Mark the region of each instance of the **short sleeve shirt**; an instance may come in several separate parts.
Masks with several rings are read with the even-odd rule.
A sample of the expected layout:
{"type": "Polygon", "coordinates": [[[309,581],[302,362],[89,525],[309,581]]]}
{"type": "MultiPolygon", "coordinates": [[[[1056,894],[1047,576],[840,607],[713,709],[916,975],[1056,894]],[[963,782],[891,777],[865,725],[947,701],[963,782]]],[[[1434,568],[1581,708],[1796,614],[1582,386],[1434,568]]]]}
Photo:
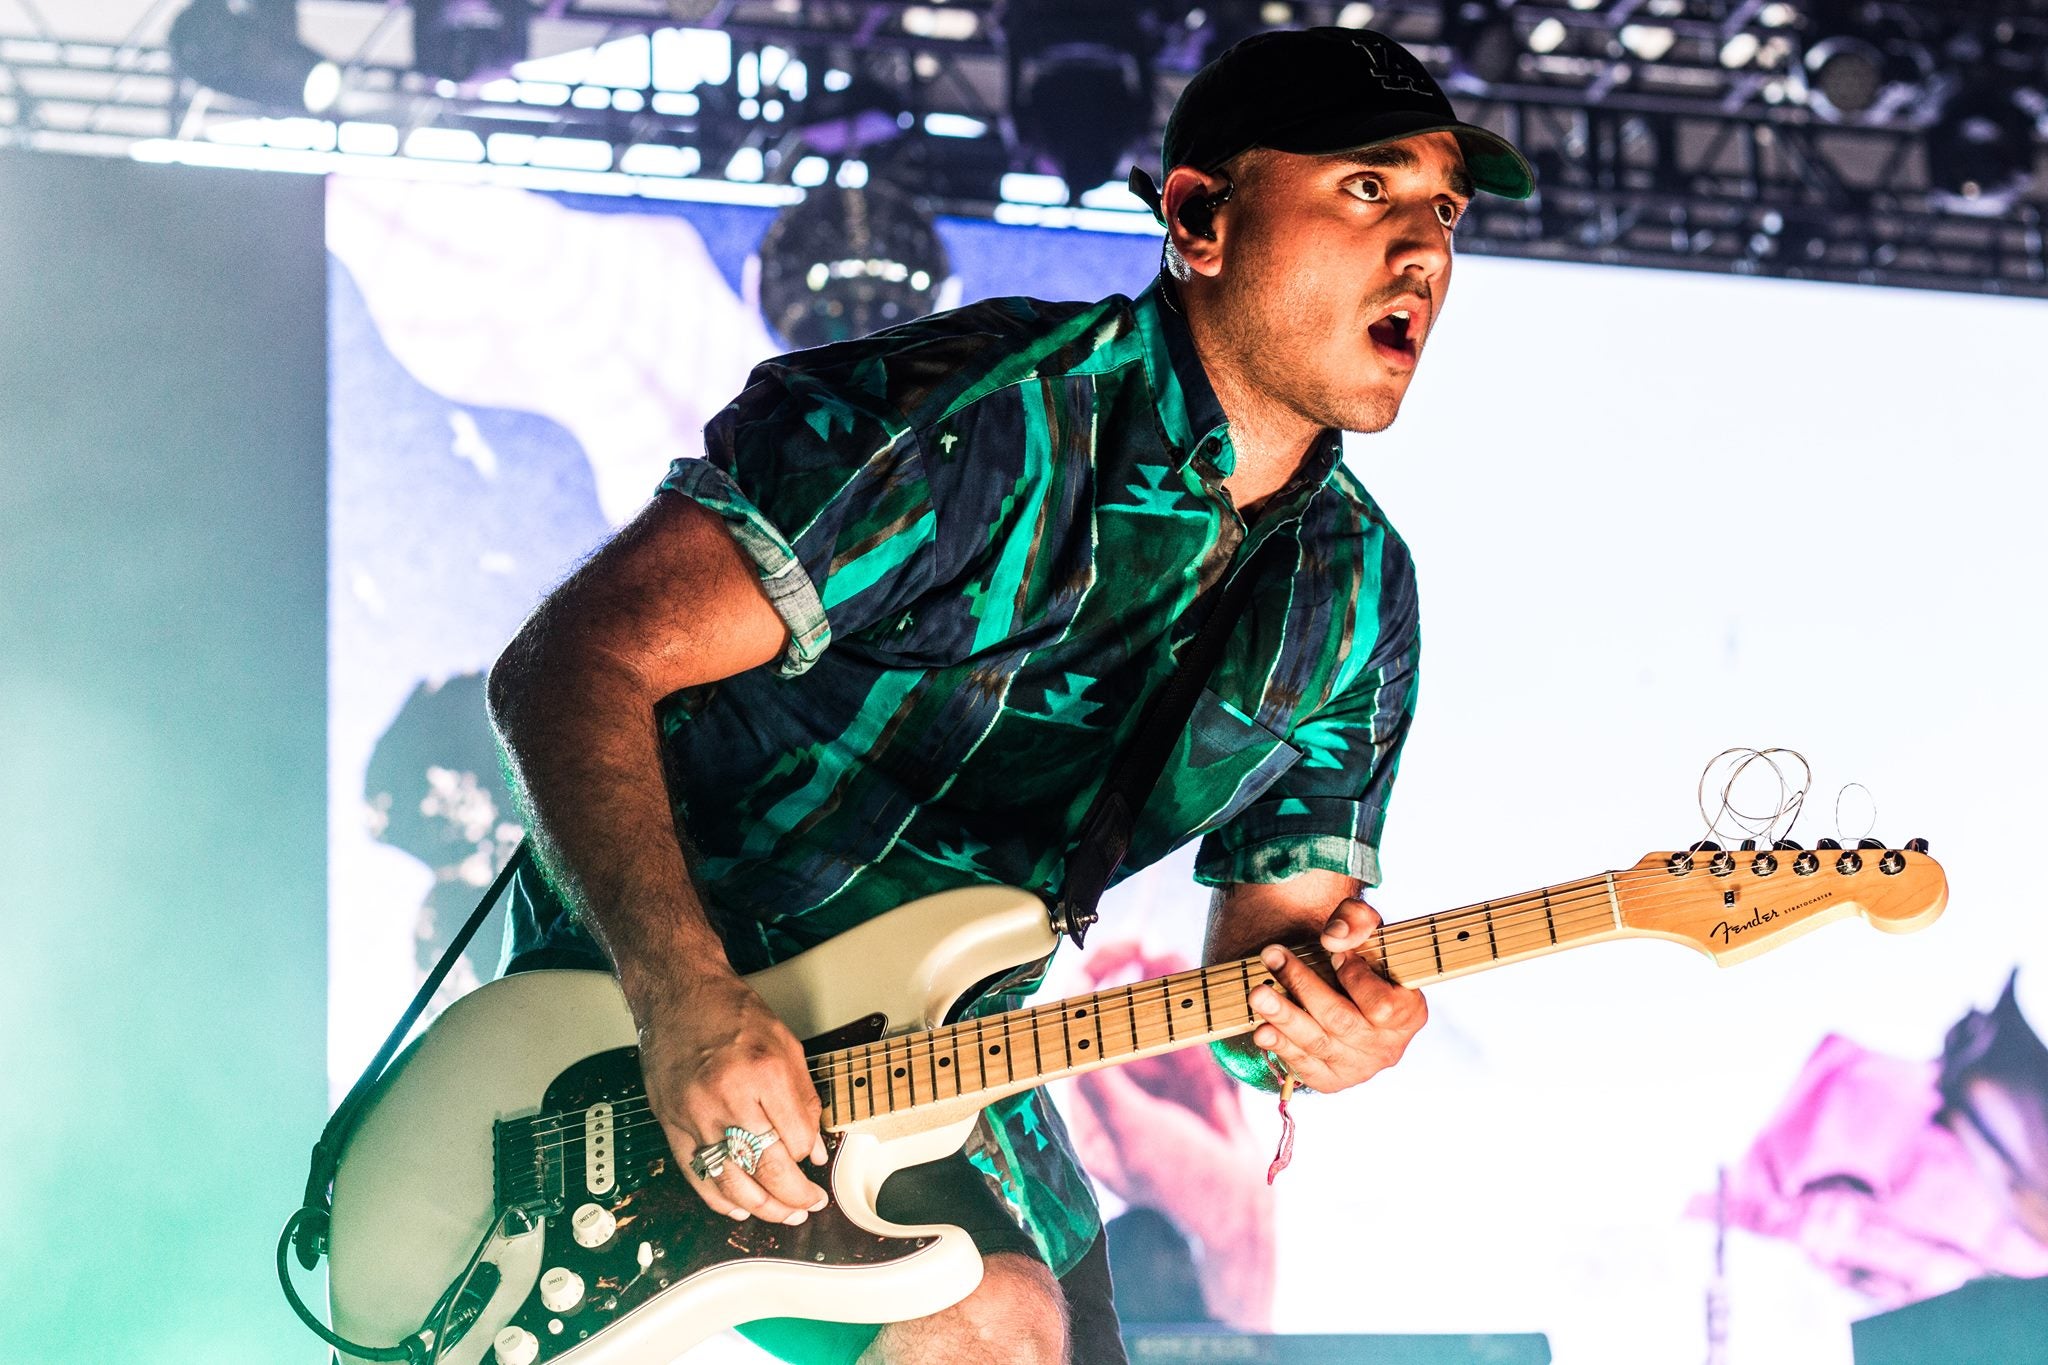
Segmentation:
{"type": "MultiPolygon", "coordinates": [[[[790,637],[778,662],[665,700],[657,713],[678,823],[690,842],[692,876],[738,970],[759,970],[917,897],[973,883],[1005,883],[1056,897],[1079,826],[1110,766],[1190,635],[1190,607],[1270,537],[1282,537],[1133,835],[1126,872],[1200,838],[1196,875],[1205,884],[1276,881],[1316,868],[1378,883],[1378,842],[1414,704],[1419,634],[1409,551],[1341,460],[1338,432],[1322,432],[1293,481],[1244,520],[1221,486],[1234,464],[1228,426],[1164,277],[1142,294],[1083,304],[997,298],[861,339],[770,359],[707,428],[705,457],[676,460],[659,495],[687,497],[716,512],[751,559],[790,637]]],[[[1099,1226],[1093,1199],[1050,1106],[1034,1091],[992,1107],[971,1150],[1061,1274],[1085,1252],[1099,1226]]],[[[567,916],[531,908],[515,921],[514,951],[578,934],[567,916]]]]}

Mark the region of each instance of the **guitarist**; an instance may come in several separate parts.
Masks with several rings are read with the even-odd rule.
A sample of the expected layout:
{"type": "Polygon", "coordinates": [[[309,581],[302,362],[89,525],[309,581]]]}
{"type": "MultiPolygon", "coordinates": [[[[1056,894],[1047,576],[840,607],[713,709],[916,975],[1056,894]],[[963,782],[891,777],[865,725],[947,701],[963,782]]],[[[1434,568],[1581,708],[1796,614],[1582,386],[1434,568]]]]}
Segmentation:
{"type": "MultiPolygon", "coordinates": [[[[1162,275],[1143,295],[1084,304],[999,299],[763,364],[706,430],[706,458],[679,458],[649,506],[538,608],[491,672],[491,709],[531,815],[543,875],[514,890],[514,966],[610,964],[635,1012],[649,1097],[679,1158],[741,1127],[765,1145],[752,1176],[733,1161],[689,1178],[719,1214],[796,1223],[823,1206],[821,1112],[798,1042],[740,978],[911,899],[978,879],[1056,892],[1082,814],[1189,633],[1188,607],[1268,537],[1279,547],[1138,825],[1126,866],[1138,867],[1199,834],[1198,880],[1216,888],[1207,937],[1212,961],[1315,934],[1333,952],[1361,947],[1380,921],[1359,895],[1378,880],[1377,843],[1416,693],[1417,605],[1408,550],[1340,459],[1339,431],[1377,432],[1393,421],[1451,282],[1453,227],[1476,191],[1528,195],[1527,163],[1497,136],[1461,122],[1419,61],[1377,33],[1332,28],[1261,34],[1238,44],[1190,82],[1166,129],[1163,185],[1132,175],[1168,231],[1162,275]]],[[[749,1325],[747,1334],[787,1360],[916,1363],[1122,1361],[1095,1205],[1054,1110],[1033,1091],[987,1110],[967,1154],[898,1174],[880,1200],[885,1217],[963,1225],[983,1252],[987,1274],[969,1298],[931,1317],[877,1328],[789,1320],[749,1325]]],[[[1287,991],[1254,998],[1266,1022],[1218,1053],[1244,1079],[1343,1090],[1396,1061],[1426,1016],[1422,999],[1345,956],[1332,986],[1275,946],[1264,951],[1287,991]]]]}

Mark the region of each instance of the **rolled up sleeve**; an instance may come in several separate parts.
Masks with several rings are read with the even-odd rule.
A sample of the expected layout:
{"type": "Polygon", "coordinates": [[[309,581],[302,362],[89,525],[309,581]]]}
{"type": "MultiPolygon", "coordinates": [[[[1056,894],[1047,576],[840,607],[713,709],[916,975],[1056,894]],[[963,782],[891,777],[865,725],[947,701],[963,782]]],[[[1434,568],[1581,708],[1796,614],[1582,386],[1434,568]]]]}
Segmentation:
{"type": "Polygon", "coordinates": [[[1402,574],[1390,612],[1366,666],[1339,694],[1295,724],[1286,739],[1304,755],[1253,803],[1203,839],[1198,852],[1194,877],[1207,886],[1279,882],[1311,870],[1335,872],[1374,886],[1381,882],[1380,840],[1402,752],[1414,715],[1420,644],[1410,575],[1402,574]]]}
{"type": "Polygon", "coordinates": [[[674,460],[660,490],[692,499],[721,517],[734,540],[753,562],[765,593],[790,633],[777,667],[782,676],[799,675],[814,665],[836,635],[853,632],[904,608],[927,584],[937,519],[916,436],[874,399],[881,379],[854,366],[849,374],[801,371],[771,362],[755,369],[747,388],[705,428],[706,456],[674,460]]]}

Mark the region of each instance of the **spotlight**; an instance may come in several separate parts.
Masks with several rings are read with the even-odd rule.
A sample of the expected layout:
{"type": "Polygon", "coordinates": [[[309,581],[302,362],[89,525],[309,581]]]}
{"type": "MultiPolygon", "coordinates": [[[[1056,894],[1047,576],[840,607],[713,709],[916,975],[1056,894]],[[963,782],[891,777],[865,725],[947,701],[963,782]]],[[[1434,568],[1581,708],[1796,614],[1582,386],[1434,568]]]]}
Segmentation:
{"type": "Polygon", "coordinates": [[[1443,0],[1440,33],[1443,42],[1453,50],[1453,73],[1487,85],[1501,84],[1514,75],[1522,49],[1513,20],[1498,0],[1443,0]]]}
{"type": "Polygon", "coordinates": [[[340,68],[298,40],[296,6],[288,0],[196,0],[172,22],[167,45],[177,73],[221,94],[261,104],[324,112],[340,95],[340,68]]]}
{"type": "Polygon", "coordinates": [[[1819,17],[1820,38],[1808,46],[1804,58],[1808,105],[1817,115],[1833,123],[1882,117],[1925,85],[1934,68],[1934,59],[1924,41],[1891,17],[1863,15],[1834,8],[1822,10],[1819,17]]]}
{"type": "Polygon", "coordinates": [[[413,0],[414,36],[414,68],[427,75],[459,82],[505,73],[528,56],[532,7],[527,0],[413,0]]]}
{"type": "Polygon", "coordinates": [[[1020,140],[1042,168],[1059,174],[1067,185],[1069,201],[1116,176],[1133,144],[1151,128],[1154,76],[1150,45],[1138,7],[1102,4],[1099,0],[1012,0],[1005,19],[1012,114],[1020,140]]]}
{"type": "Polygon", "coordinates": [[[1927,134],[1926,151],[1930,187],[1953,211],[1985,215],[2002,214],[2031,183],[2034,164],[2034,120],[2017,102],[2010,87],[1977,84],[1966,88],[1952,98],[1927,134]]]}
{"type": "Polygon", "coordinates": [[[760,245],[760,309],[769,326],[791,347],[807,348],[849,339],[929,314],[952,267],[932,221],[905,195],[886,184],[871,183],[862,188],[818,188],[782,212],[770,226],[760,245]]]}
{"type": "Polygon", "coordinates": [[[1862,115],[1874,104],[1883,82],[1884,59],[1876,47],[1860,38],[1840,35],[1821,41],[1808,50],[1805,58],[1811,91],[1810,102],[1817,112],[1837,121],[1862,115]]]}
{"type": "Polygon", "coordinates": [[[877,145],[898,138],[905,130],[905,98],[878,80],[858,74],[838,88],[811,93],[793,118],[793,126],[802,132],[806,148],[831,158],[860,157],[877,145]]]}

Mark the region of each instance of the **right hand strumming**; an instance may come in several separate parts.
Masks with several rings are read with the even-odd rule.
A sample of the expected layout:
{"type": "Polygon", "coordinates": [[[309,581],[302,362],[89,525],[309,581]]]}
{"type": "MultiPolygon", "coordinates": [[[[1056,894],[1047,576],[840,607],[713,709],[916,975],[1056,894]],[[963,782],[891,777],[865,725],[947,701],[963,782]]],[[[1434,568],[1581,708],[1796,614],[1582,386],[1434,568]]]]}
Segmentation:
{"type": "Polygon", "coordinates": [[[735,975],[695,981],[639,1008],[640,1059],[651,1109],[661,1121],[677,1166],[711,1208],[735,1219],[753,1216],[795,1225],[826,1205],[827,1191],[804,1174],[801,1158],[822,1166],[827,1154],[820,1126],[822,1106],[799,1042],[752,988],[735,975]],[[689,1168],[690,1156],[701,1147],[722,1140],[729,1125],[780,1138],[762,1153],[754,1177],[729,1161],[716,1180],[706,1181],[689,1168]]]}

